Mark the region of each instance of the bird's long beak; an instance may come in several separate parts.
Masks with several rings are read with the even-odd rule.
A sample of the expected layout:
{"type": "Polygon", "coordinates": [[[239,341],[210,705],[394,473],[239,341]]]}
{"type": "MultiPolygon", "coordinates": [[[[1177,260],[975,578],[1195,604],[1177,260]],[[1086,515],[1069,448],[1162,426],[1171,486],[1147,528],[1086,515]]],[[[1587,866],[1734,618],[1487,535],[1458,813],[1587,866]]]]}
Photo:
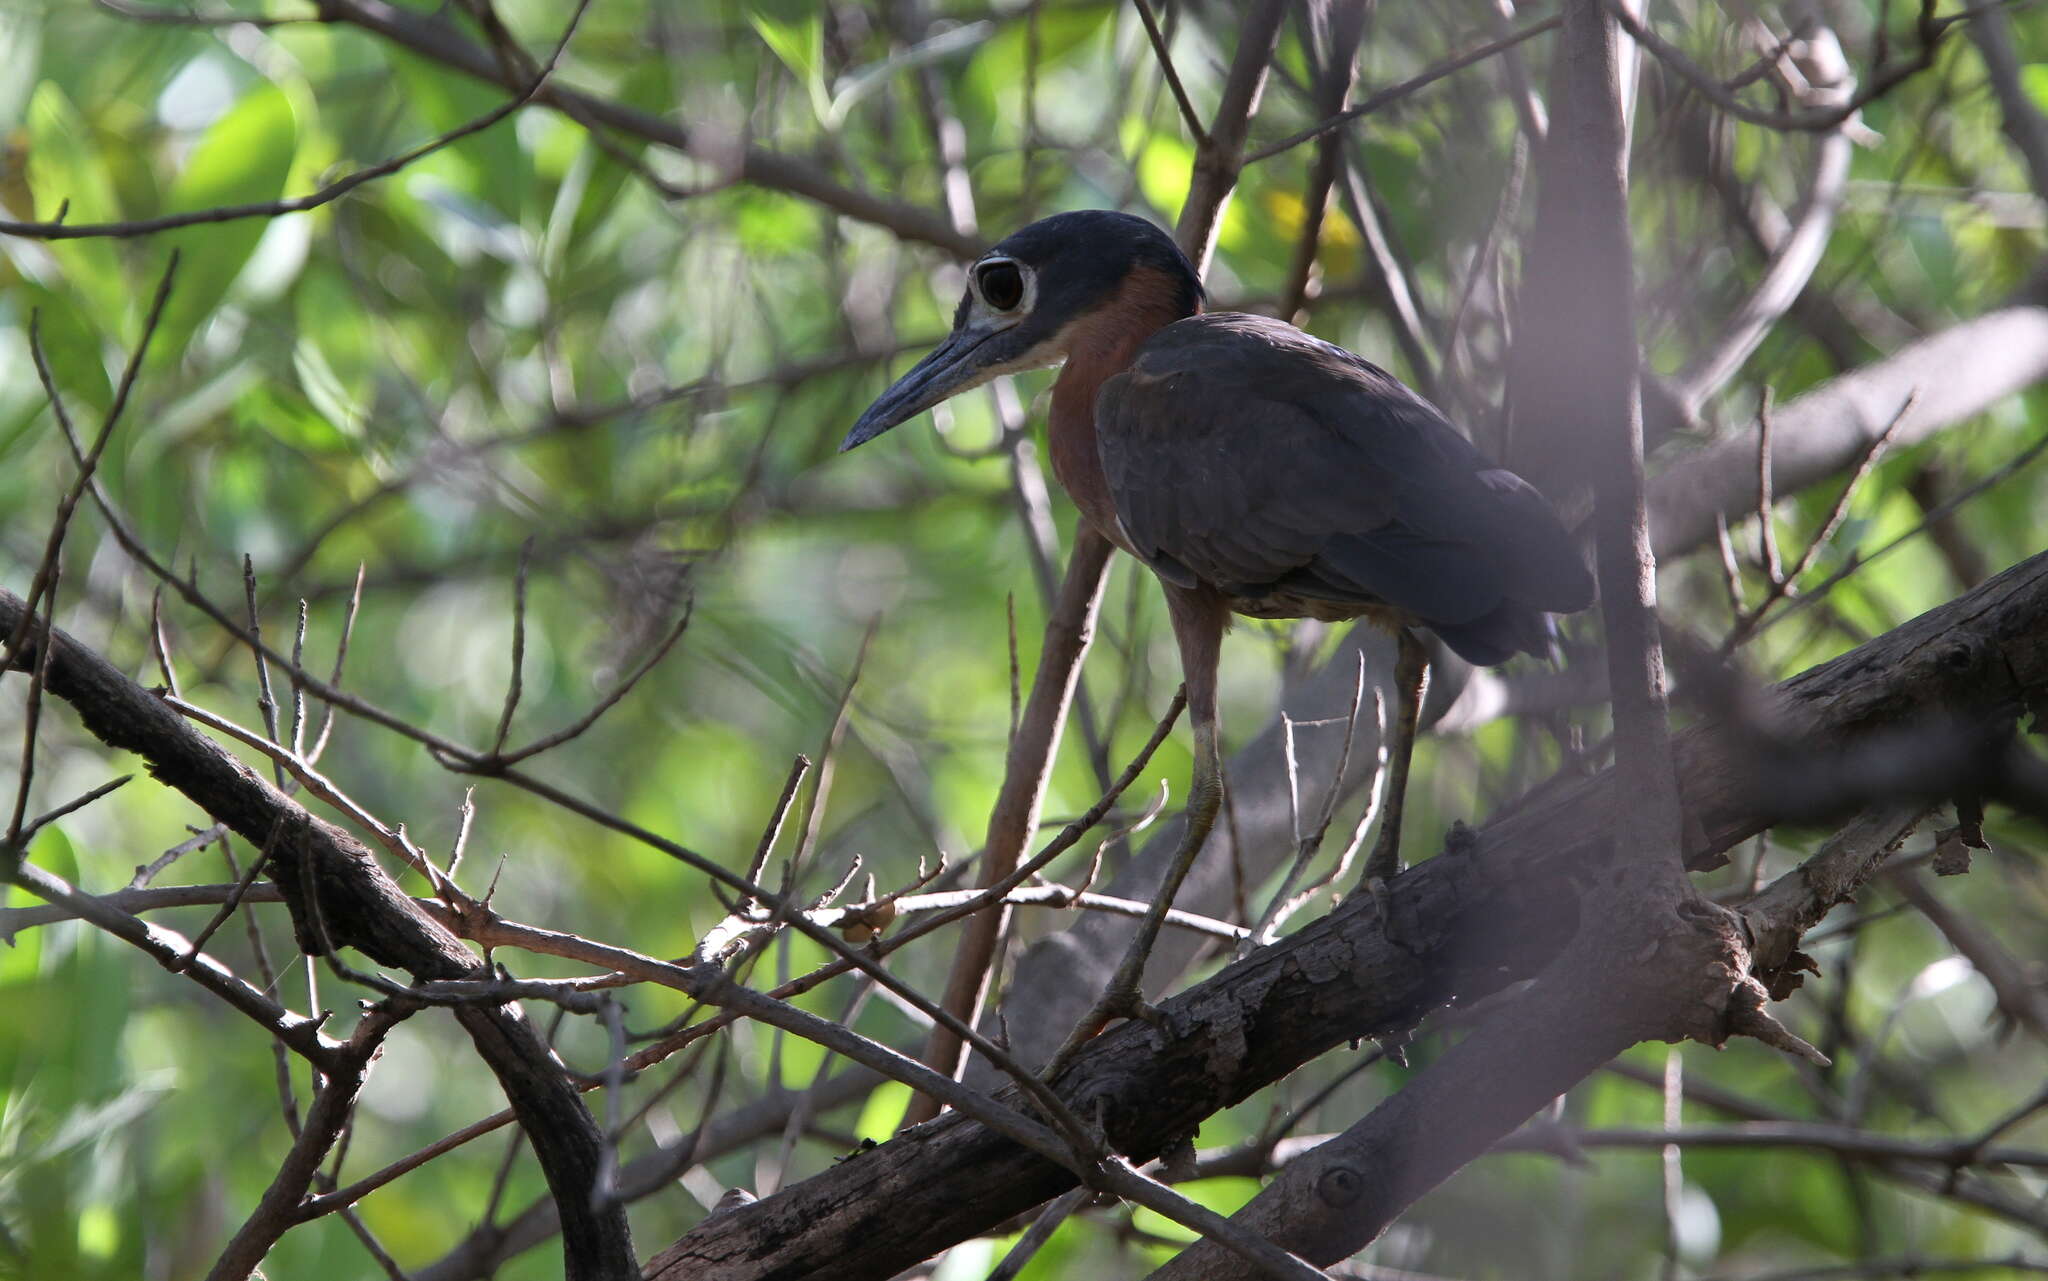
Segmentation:
{"type": "Polygon", "coordinates": [[[868,407],[840,445],[840,452],[851,450],[955,395],[972,388],[1011,368],[1011,343],[1002,341],[1017,331],[965,326],[955,329],[941,345],[926,356],[868,407]]]}

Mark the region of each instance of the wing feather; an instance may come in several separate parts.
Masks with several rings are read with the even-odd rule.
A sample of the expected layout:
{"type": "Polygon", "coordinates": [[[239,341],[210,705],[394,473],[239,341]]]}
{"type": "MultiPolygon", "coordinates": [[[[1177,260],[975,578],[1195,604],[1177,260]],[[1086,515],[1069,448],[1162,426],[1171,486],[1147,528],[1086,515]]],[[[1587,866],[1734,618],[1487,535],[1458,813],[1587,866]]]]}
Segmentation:
{"type": "Polygon", "coordinates": [[[1286,593],[1357,604],[1385,604],[1454,629],[1507,614],[1575,611],[1591,601],[1593,584],[1575,545],[1544,498],[1517,475],[1494,466],[1429,404],[1372,364],[1274,319],[1213,312],[1170,325],[1147,343],[1127,371],[1106,381],[1095,405],[1098,446],[1112,499],[1136,551],[1173,582],[1193,577],[1240,598],[1286,593]]]}

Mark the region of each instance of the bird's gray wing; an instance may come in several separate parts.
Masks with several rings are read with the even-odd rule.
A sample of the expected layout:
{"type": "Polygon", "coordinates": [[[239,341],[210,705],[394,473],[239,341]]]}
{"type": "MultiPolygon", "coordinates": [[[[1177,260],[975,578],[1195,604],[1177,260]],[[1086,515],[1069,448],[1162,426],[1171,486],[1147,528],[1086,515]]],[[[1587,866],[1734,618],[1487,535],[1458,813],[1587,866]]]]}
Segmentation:
{"type": "Polygon", "coordinates": [[[1491,466],[1436,410],[1382,371],[1281,321],[1213,313],[1175,323],[1147,342],[1127,371],[1106,381],[1096,404],[1098,446],[1111,495],[1132,547],[1166,580],[1187,586],[1201,580],[1237,597],[1283,592],[1344,602],[1393,605],[1426,622],[1454,624],[1487,617],[1507,604],[1560,612],[1580,608],[1591,600],[1590,576],[1545,500],[1516,476],[1491,466]]]}

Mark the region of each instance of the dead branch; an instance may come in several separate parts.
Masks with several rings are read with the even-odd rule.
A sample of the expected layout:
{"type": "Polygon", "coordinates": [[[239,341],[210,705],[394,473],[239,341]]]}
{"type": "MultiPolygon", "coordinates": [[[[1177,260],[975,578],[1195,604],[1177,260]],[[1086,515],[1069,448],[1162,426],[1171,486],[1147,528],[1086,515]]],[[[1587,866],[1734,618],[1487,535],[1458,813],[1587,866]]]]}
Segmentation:
{"type": "MultiPolygon", "coordinates": [[[[111,747],[135,752],[149,762],[152,774],[258,847],[279,830],[269,873],[284,890],[302,947],[314,954],[347,944],[382,964],[410,971],[417,980],[469,978],[479,974],[479,963],[464,945],[406,896],[359,840],[312,816],[216,744],[199,734],[165,703],[59,630],[50,636],[34,628],[24,641],[33,652],[49,644],[49,690],[72,705],[87,728],[111,747]],[[325,930],[313,930],[307,911],[315,909],[325,930]]],[[[563,1214],[566,1276],[595,1280],[629,1274],[637,1265],[621,1205],[592,1206],[591,1195],[602,1136],[540,1038],[516,1007],[477,1005],[454,1012],[501,1083],[530,1138],[563,1214]]],[[[0,633],[34,625],[22,599],[0,588],[0,633]]]]}

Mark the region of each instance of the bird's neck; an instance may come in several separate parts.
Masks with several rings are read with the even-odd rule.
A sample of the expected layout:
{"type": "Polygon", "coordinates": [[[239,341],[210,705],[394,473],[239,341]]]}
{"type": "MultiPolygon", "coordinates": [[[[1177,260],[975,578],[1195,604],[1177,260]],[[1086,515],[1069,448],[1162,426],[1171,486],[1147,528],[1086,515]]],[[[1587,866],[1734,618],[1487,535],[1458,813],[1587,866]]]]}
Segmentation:
{"type": "Polygon", "coordinates": [[[1086,519],[1115,544],[1125,545],[1097,446],[1095,404],[1103,382],[1128,368],[1145,342],[1162,328],[1188,315],[1183,289],[1166,273],[1141,270],[1129,275],[1114,298],[1073,323],[1067,330],[1067,352],[1063,370],[1053,386],[1048,427],[1049,452],[1057,479],[1086,519]]]}

